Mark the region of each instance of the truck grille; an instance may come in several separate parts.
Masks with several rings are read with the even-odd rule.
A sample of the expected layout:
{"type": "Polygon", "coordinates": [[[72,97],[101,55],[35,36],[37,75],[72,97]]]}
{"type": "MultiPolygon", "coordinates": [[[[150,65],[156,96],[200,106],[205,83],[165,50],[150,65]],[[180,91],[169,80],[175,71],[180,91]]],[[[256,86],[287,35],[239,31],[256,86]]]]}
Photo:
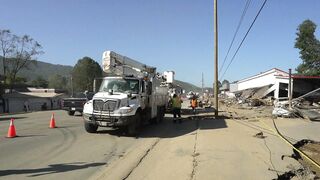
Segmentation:
{"type": "Polygon", "coordinates": [[[113,100],[108,100],[104,102],[105,101],[99,100],[94,100],[93,103],[93,109],[96,111],[111,111],[111,112],[115,110],[117,107],[117,101],[113,100]]]}

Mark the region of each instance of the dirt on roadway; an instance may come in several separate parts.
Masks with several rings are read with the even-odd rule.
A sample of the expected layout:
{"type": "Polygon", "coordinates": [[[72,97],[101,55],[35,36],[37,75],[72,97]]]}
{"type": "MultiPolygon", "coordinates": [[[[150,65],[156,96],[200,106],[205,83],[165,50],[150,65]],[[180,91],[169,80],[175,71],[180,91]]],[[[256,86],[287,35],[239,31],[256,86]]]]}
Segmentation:
{"type": "MultiPolygon", "coordinates": [[[[252,122],[264,122],[257,127],[269,131],[271,128],[271,133],[276,134],[276,130],[272,121],[274,121],[275,125],[279,124],[281,125],[277,127],[281,134],[294,146],[306,154],[309,158],[313,159],[316,163],[320,164],[320,140],[318,130],[314,130],[314,128],[320,127],[320,122],[313,122],[300,118],[289,118],[273,117],[272,114],[273,106],[244,107],[240,105],[234,105],[228,106],[222,105],[222,107],[225,111],[225,113],[234,119],[242,121],[252,122]]],[[[296,160],[301,163],[303,167],[299,169],[293,169],[289,171],[282,173],[285,177],[297,177],[305,179],[316,179],[320,177],[320,169],[313,164],[308,160],[297,152],[292,149],[292,154],[281,156],[290,157],[296,160]]]]}
{"type": "MultiPolygon", "coordinates": [[[[182,124],[172,123],[172,115],[167,115],[163,123],[151,128],[145,128],[139,138],[148,140],[149,141],[127,153],[91,179],[161,179],[173,179],[177,180],[194,179],[276,179],[282,174],[292,169],[299,169],[301,166],[297,161],[291,158],[281,159],[282,154],[292,154],[292,149],[283,142],[269,130],[261,128],[259,124],[253,124],[256,120],[251,117],[244,121],[239,121],[227,116],[228,111],[220,112],[221,116],[217,119],[214,118],[212,109],[206,110],[203,109],[198,111],[198,115],[184,114],[182,124]],[[257,138],[254,135],[262,131],[264,132],[263,138],[257,138]]],[[[191,111],[186,110],[187,113],[191,111]]]]}

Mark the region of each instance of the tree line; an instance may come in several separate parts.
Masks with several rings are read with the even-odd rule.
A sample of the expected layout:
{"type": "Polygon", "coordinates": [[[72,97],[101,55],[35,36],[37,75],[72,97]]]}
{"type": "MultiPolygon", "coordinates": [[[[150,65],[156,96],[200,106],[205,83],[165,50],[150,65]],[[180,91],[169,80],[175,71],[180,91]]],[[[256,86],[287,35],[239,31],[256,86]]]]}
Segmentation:
{"type": "Polygon", "coordinates": [[[48,88],[52,88],[65,91],[71,94],[72,94],[72,91],[76,92],[93,91],[93,82],[95,78],[100,78],[102,75],[102,71],[101,67],[96,61],[89,57],[84,57],[80,59],[79,59],[76,64],[73,68],[69,76],[63,76],[59,74],[55,74],[51,76],[46,80],[42,77],[40,76],[36,79],[31,82],[32,86],[37,87],[48,88]]]}
{"type": "MultiPolygon", "coordinates": [[[[29,69],[31,64],[36,65],[38,56],[44,53],[42,50],[42,46],[38,42],[28,35],[19,36],[6,29],[0,29],[0,57],[2,60],[2,72],[0,72],[0,95],[3,94],[4,89],[11,89],[17,85],[26,83],[26,77],[19,77],[18,74],[22,69],[29,69]]],[[[64,76],[57,74],[52,75],[47,80],[40,76],[33,80],[30,85],[36,87],[61,89],[70,92],[71,90],[78,91],[93,90],[93,79],[102,76],[102,70],[100,65],[96,61],[89,57],[84,57],[78,60],[69,76],[64,76]]],[[[315,33],[317,25],[309,19],[304,21],[298,26],[296,36],[294,47],[300,49],[300,58],[303,62],[296,67],[297,74],[308,75],[320,75],[320,41],[316,38],[315,33]]],[[[228,82],[226,79],[221,84],[219,81],[219,86],[228,82]]]]}

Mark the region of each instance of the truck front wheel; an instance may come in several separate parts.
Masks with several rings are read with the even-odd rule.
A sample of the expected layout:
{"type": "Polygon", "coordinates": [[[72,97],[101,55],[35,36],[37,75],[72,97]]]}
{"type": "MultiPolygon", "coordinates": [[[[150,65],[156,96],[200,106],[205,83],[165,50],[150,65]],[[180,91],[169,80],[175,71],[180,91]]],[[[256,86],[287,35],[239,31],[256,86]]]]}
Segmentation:
{"type": "Polygon", "coordinates": [[[98,126],[94,124],[86,122],[84,122],[84,126],[86,131],[89,133],[96,133],[98,128],[98,126]]]}

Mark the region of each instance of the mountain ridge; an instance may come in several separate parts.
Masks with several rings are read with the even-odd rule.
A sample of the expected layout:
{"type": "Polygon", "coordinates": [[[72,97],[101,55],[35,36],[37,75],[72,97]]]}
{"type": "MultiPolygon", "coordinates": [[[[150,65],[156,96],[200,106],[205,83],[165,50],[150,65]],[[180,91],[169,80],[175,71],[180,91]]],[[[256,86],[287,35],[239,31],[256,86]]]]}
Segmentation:
{"type": "MultiPolygon", "coordinates": [[[[73,68],[73,66],[68,65],[54,64],[46,62],[40,61],[35,61],[38,63],[34,64],[31,64],[29,69],[23,69],[16,74],[20,77],[22,77],[26,78],[27,82],[30,82],[36,79],[40,76],[47,81],[51,75],[52,76],[56,74],[67,77],[71,77],[71,73],[73,68]]],[[[183,88],[186,92],[193,91],[197,92],[201,92],[201,88],[200,88],[195,85],[191,84],[191,83],[178,80],[175,80],[177,84],[183,88]]],[[[2,60],[0,57],[0,74],[3,74],[3,71],[2,60]]]]}

